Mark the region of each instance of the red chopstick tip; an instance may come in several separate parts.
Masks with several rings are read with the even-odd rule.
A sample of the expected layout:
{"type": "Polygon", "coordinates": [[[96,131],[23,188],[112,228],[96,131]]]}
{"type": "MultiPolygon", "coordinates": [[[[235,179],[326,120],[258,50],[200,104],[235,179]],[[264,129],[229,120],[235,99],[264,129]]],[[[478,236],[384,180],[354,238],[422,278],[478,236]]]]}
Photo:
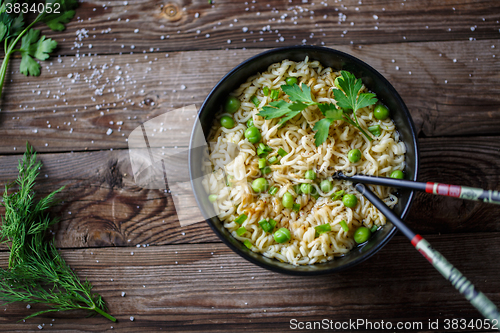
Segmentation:
{"type": "Polygon", "coordinates": [[[415,248],[419,242],[423,239],[419,234],[416,234],[411,241],[412,244],[415,248]]]}

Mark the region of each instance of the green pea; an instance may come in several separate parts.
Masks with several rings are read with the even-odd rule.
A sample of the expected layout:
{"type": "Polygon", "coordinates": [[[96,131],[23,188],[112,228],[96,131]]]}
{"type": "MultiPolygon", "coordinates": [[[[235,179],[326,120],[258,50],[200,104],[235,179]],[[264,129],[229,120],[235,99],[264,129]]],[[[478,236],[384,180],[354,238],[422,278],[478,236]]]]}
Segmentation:
{"type": "Polygon", "coordinates": [[[274,238],[277,243],[284,243],[290,240],[291,239],[291,235],[290,231],[286,228],[280,228],[273,234],[274,238]]]}
{"type": "Polygon", "coordinates": [[[306,179],[315,180],[317,176],[315,172],[313,170],[309,170],[305,172],[305,177],[306,179]]]}
{"type": "Polygon", "coordinates": [[[259,130],[259,129],[254,126],[253,126],[246,129],[244,134],[248,141],[255,144],[261,140],[261,134],[259,130]]]}
{"type": "Polygon", "coordinates": [[[391,178],[402,179],[404,178],[404,176],[403,172],[399,170],[396,170],[392,172],[390,176],[391,178]]]}
{"type": "Polygon", "coordinates": [[[322,181],[321,180],[320,186],[321,190],[325,193],[326,193],[330,192],[333,188],[333,183],[326,179],[322,181]]]}
{"type": "Polygon", "coordinates": [[[288,192],[286,192],[283,196],[282,201],[282,205],[286,208],[291,209],[293,206],[293,201],[294,199],[292,195],[288,192]]]}
{"type": "Polygon", "coordinates": [[[212,203],[216,201],[218,197],[217,195],[213,194],[212,194],[208,196],[208,200],[212,203]]]}
{"type": "Polygon", "coordinates": [[[353,149],[348,152],[348,159],[351,163],[355,163],[359,161],[361,157],[361,153],[359,149],[353,149]]]}
{"type": "Polygon", "coordinates": [[[312,191],[313,186],[311,184],[307,183],[304,183],[300,185],[300,189],[302,193],[306,194],[310,194],[312,191]]]}
{"type": "Polygon", "coordinates": [[[345,206],[351,208],[355,207],[357,204],[357,198],[355,195],[351,194],[347,194],[343,196],[342,201],[345,206]]]}
{"type": "Polygon", "coordinates": [[[360,244],[365,242],[369,239],[371,235],[371,231],[367,228],[363,226],[357,229],[354,234],[354,239],[356,243],[360,244]]]}
{"type": "Polygon", "coordinates": [[[224,128],[230,129],[234,127],[234,121],[232,117],[228,116],[223,116],[220,120],[221,126],[226,127],[224,128]]]}
{"type": "Polygon", "coordinates": [[[248,128],[253,127],[254,125],[253,120],[251,117],[247,122],[246,124],[248,128]]]}
{"type": "Polygon", "coordinates": [[[389,110],[384,105],[378,104],[380,105],[375,106],[373,113],[374,113],[374,117],[379,120],[384,120],[388,118],[389,116],[389,110]]]}
{"type": "Polygon", "coordinates": [[[235,113],[240,107],[240,103],[239,99],[233,96],[230,96],[226,101],[224,108],[225,112],[231,113],[235,113]]]}
{"type": "Polygon", "coordinates": [[[292,86],[298,82],[297,78],[293,77],[287,77],[285,81],[288,86],[292,86]]]}
{"type": "Polygon", "coordinates": [[[253,190],[257,193],[264,192],[266,189],[267,191],[268,184],[267,180],[264,178],[258,178],[253,181],[251,186],[253,190]]]}

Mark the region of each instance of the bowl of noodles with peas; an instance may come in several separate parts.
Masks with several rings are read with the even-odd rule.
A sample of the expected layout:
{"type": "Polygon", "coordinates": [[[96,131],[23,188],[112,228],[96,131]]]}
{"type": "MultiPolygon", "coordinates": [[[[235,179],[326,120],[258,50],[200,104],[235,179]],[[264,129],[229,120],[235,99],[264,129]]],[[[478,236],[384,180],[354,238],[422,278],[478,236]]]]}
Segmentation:
{"type": "MultiPolygon", "coordinates": [[[[372,67],[351,55],[325,47],[295,46],[270,50],[248,59],[225,75],[211,91],[198,112],[202,131],[192,131],[189,161],[190,174],[197,203],[206,220],[218,236],[233,250],[245,259],[270,270],[294,275],[312,275],[336,272],[353,266],[367,259],[383,247],[397,231],[394,225],[354,188],[351,182],[335,178],[338,172],[348,175],[360,174],[416,180],[418,171],[418,148],[416,131],[408,109],[392,85],[372,67]],[[208,148],[201,154],[192,143],[205,140],[208,148]]],[[[369,186],[402,219],[407,215],[414,196],[413,191],[379,186],[369,186]]]]}

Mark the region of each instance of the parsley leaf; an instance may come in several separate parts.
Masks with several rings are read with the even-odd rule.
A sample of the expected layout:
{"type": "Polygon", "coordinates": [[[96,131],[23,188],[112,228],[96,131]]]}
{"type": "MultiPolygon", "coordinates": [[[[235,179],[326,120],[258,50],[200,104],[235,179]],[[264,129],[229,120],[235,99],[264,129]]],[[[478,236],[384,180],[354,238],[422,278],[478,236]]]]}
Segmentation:
{"type": "Polygon", "coordinates": [[[34,57],[40,60],[45,60],[49,57],[49,53],[53,51],[58,43],[51,39],[45,39],[45,35],[39,38],[40,30],[30,29],[26,35],[22,38],[22,42],[20,50],[22,57],[20,68],[21,73],[25,75],[31,75],[36,76],[40,75],[40,70],[41,66],[32,58],[34,57]]]}
{"type": "Polygon", "coordinates": [[[334,120],[334,119],[329,118],[325,118],[320,120],[314,125],[313,131],[314,129],[316,131],[315,136],[315,144],[317,147],[321,145],[324,141],[325,142],[329,134],[329,130],[330,126],[334,120]]]}
{"type": "Polygon", "coordinates": [[[262,111],[257,114],[267,119],[271,119],[287,116],[280,120],[279,124],[283,124],[297,115],[309,105],[300,102],[296,103],[289,103],[283,100],[275,101],[269,103],[270,106],[264,106],[262,111]]]}
{"type": "Polygon", "coordinates": [[[320,110],[326,118],[329,118],[333,120],[339,120],[343,119],[343,111],[336,108],[335,104],[331,103],[326,103],[328,104],[319,104],[318,106],[320,110]]]}
{"type": "Polygon", "coordinates": [[[0,22],[0,42],[2,42],[4,38],[7,34],[8,30],[7,26],[2,22],[0,22]]]}
{"type": "Polygon", "coordinates": [[[4,45],[4,55],[0,69],[0,97],[5,82],[5,78],[10,58],[14,52],[20,52],[22,56],[20,70],[22,74],[36,76],[40,75],[40,66],[34,58],[41,60],[46,60],[57,45],[57,42],[51,39],[46,39],[45,36],[40,37],[40,31],[30,28],[38,22],[44,22],[47,26],[53,30],[59,31],[64,30],[64,24],[69,22],[76,15],[74,10],[78,5],[78,0],[46,0],[44,8],[58,8],[59,13],[47,13],[46,11],[39,13],[32,22],[25,22],[22,14],[15,16],[6,12],[6,3],[15,3],[17,0],[8,0],[4,1],[0,0],[0,45],[4,45]],[[21,48],[16,48],[19,42],[21,42],[21,48]]]}
{"type": "Polygon", "coordinates": [[[20,72],[25,75],[39,76],[40,75],[40,71],[41,65],[36,62],[29,54],[24,54],[21,61],[20,66],[20,72]]]}
{"type": "Polygon", "coordinates": [[[312,100],[311,94],[311,90],[310,89],[306,84],[302,83],[301,88],[296,84],[291,85],[293,86],[286,85],[282,85],[281,88],[289,97],[290,100],[295,102],[299,102],[306,103],[311,105],[316,103],[312,100]]]}
{"type": "Polygon", "coordinates": [[[61,8],[60,13],[52,13],[50,14],[44,13],[42,17],[41,16],[41,21],[46,23],[49,28],[55,31],[60,31],[64,30],[66,24],[74,17],[75,13],[74,9],[78,6],[78,0],[46,0],[46,4],[52,4],[52,8],[56,3],[60,4],[61,8]]]}
{"type": "Polygon", "coordinates": [[[53,51],[57,45],[57,42],[49,38],[50,39],[45,39],[45,36],[42,36],[38,41],[37,43],[32,45],[30,49],[30,54],[36,58],[40,60],[45,60],[49,57],[49,53],[53,51]]]}
{"type": "Polygon", "coordinates": [[[274,101],[269,103],[270,106],[265,106],[261,109],[264,109],[257,114],[267,119],[272,119],[280,117],[291,111],[290,110],[289,107],[291,104],[283,100],[278,100],[280,101],[274,101]]]}
{"type": "Polygon", "coordinates": [[[338,81],[339,85],[341,89],[334,89],[333,93],[338,106],[344,109],[353,110],[354,112],[364,107],[375,104],[377,101],[375,94],[369,93],[364,93],[358,94],[362,87],[362,83],[361,79],[356,79],[354,75],[346,71],[341,71],[341,76],[338,81]]]}

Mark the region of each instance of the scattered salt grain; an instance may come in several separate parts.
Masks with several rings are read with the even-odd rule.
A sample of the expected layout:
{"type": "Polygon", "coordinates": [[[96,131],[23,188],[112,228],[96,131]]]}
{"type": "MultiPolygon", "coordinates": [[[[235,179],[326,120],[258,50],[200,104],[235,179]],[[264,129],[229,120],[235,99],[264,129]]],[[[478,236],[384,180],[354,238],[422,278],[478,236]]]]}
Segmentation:
{"type": "Polygon", "coordinates": [[[108,134],[108,136],[112,134],[113,132],[114,131],[110,128],[109,127],[106,133],[107,136],[108,134]]]}
{"type": "Polygon", "coordinates": [[[130,321],[134,321],[136,319],[132,316],[130,316],[130,321]]]}
{"type": "Polygon", "coordinates": [[[123,297],[127,296],[126,295],[126,292],[122,292],[121,295],[123,297]]]}

